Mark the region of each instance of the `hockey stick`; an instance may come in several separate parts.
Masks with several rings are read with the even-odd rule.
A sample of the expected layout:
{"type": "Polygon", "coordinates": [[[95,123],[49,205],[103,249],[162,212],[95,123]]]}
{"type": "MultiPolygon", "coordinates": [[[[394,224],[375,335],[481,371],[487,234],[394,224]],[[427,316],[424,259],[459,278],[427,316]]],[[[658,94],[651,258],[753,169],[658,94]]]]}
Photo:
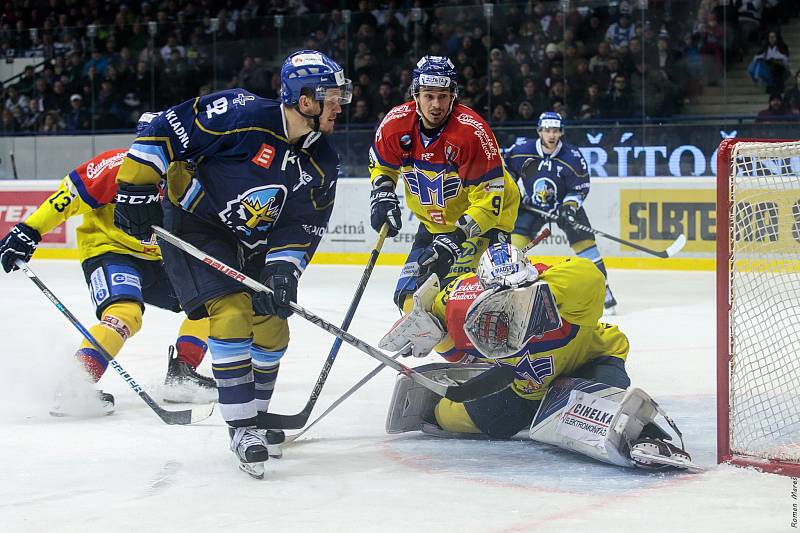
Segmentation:
{"type": "MultiPolygon", "coordinates": [[[[269,413],[262,414],[264,420],[260,417],[258,424],[271,429],[299,429],[304,427],[318,399],[342,344],[342,340],[337,337],[334,342],[325,362],[309,399],[304,407],[299,413],[292,415],[285,415],[269,413]]],[[[362,297],[388,232],[388,225],[384,224],[379,233],[377,241],[371,252],[370,257],[340,329],[347,331],[362,297]]]]}
{"type": "Polygon", "coordinates": [[[109,354],[80,322],[60,301],[35,274],[26,263],[18,259],[14,262],[33,282],[56,307],[79,331],[109,363],[109,364],[120,376],[164,422],[170,425],[183,425],[192,424],[206,419],[211,416],[215,403],[208,405],[180,411],[169,411],[162,408],[152,399],[123,367],[118,361],[109,354]]]}
{"type": "MultiPolygon", "coordinates": [[[[295,441],[309,430],[354,393],[369,381],[383,369],[386,368],[386,364],[381,363],[367,374],[359,381],[338,398],[321,414],[312,422],[301,431],[295,434],[286,436],[285,444],[289,444],[295,441]]],[[[392,359],[396,359],[401,353],[392,355],[392,359]]]]}
{"type": "MultiPolygon", "coordinates": [[[[385,353],[307,310],[294,302],[290,302],[289,307],[295,313],[361,351],[406,375],[415,382],[437,394],[459,403],[489,395],[504,389],[514,380],[515,372],[513,367],[500,365],[460,385],[445,385],[437,382],[390,358],[385,353]]],[[[158,226],[153,226],[153,230],[158,237],[198,259],[209,266],[234,279],[254,291],[272,293],[271,289],[216,259],[158,226]]]]}
{"type": "Polygon", "coordinates": [[[522,253],[525,254],[528,252],[542,241],[551,235],[550,229],[544,226],[535,237],[522,249],[522,253]]]}
{"type": "MultiPolygon", "coordinates": [[[[578,223],[573,223],[573,228],[583,231],[588,232],[605,237],[611,240],[652,255],[662,258],[669,258],[681,251],[687,242],[684,234],[680,234],[674,242],[663,251],[654,250],[641,245],[604,232],[578,223]]],[[[526,207],[531,211],[536,213],[552,221],[557,221],[558,215],[531,207],[526,207]]]]}

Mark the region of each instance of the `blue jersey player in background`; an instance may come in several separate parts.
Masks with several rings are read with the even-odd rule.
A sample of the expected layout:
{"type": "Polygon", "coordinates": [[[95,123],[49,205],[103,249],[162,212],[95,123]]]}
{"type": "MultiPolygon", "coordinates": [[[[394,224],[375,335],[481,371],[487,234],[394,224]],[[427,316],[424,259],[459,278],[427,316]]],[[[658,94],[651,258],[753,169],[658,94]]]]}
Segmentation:
{"type": "Polygon", "coordinates": [[[158,224],[215,257],[269,286],[274,293],[252,293],[238,282],[168,244],[162,243],[164,265],[184,309],[191,318],[210,317],[208,346],[218,387],[220,411],[229,428],[232,449],[242,470],[255,477],[263,477],[267,452],[267,435],[256,427],[260,413],[266,413],[275,385],[279,363],[289,344],[289,302],[297,300],[298,280],[314,254],[333,207],[340,158],[325,134],[332,133],[337,116],[351,99],[351,84],[338,64],[321,52],[305,50],[290,54],[281,67],[281,101],[265,99],[238,88],[227,90],[180,103],[157,116],[133,143],[117,175],[118,191],[114,222],[127,233],[142,239],[151,238],[151,226],[158,224]],[[162,203],[158,200],[157,185],[166,176],[167,192],[162,203]]]}
{"type": "MultiPolygon", "coordinates": [[[[512,237],[512,243],[521,250],[533,239],[547,220],[532,209],[558,214],[557,224],[565,233],[571,247],[577,255],[592,260],[607,280],[607,272],[602,258],[596,245],[594,234],[574,227],[575,222],[591,228],[583,203],[589,193],[590,179],[587,164],[577,147],[566,143],[563,138],[563,126],[561,116],[554,112],[543,112],[537,122],[538,138],[518,138],[505,154],[506,166],[516,179],[522,195],[522,199],[512,237]]],[[[606,281],[605,309],[607,313],[613,314],[617,303],[606,281]]]]}

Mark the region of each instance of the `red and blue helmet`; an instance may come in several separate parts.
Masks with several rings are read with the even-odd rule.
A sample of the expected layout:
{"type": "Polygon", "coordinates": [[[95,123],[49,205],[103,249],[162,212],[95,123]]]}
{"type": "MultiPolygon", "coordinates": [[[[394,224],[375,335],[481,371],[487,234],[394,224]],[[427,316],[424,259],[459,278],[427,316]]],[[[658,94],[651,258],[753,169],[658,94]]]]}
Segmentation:
{"type": "Polygon", "coordinates": [[[455,67],[451,60],[444,56],[424,56],[418,62],[412,73],[412,94],[415,98],[419,93],[421,87],[427,87],[447,89],[456,97],[458,92],[458,75],[455,67]]]}
{"type": "Polygon", "coordinates": [[[314,50],[302,50],[288,55],[281,68],[281,101],[288,105],[296,105],[303,89],[311,89],[314,93],[315,99],[322,101],[333,99],[340,105],[349,104],[352,98],[352,81],[344,77],[344,70],[339,64],[325,54],[314,50]],[[328,89],[339,89],[339,93],[329,94],[328,89]]]}

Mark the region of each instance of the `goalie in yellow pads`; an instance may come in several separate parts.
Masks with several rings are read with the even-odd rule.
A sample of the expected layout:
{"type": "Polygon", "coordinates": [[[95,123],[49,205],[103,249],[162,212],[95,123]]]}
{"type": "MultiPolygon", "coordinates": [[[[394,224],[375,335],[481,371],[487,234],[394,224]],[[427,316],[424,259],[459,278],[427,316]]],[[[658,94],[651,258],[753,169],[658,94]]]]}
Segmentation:
{"type": "Polygon", "coordinates": [[[443,377],[460,367],[461,378],[471,377],[462,365],[479,374],[488,364],[513,366],[518,376],[511,387],[498,393],[462,404],[420,395],[400,376],[390,410],[387,430],[392,433],[418,429],[441,436],[467,437],[480,434],[495,439],[507,439],[526,429],[532,438],[621,466],[695,466],[684,449],[667,442],[672,437],[653,421],[658,413],[665,414],[641,389],[624,390],[631,384],[624,365],[629,351],[628,337],[615,325],[599,322],[604,310],[605,284],[603,276],[590,260],[575,257],[554,265],[531,264],[523,253],[508,243],[492,245],[481,257],[477,273],[463,275],[440,290],[436,278],[429,278],[414,295],[414,309],[398,321],[381,341],[381,348],[410,351],[415,356],[425,356],[434,348],[447,360],[458,365],[430,365],[431,378],[443,377]]]}

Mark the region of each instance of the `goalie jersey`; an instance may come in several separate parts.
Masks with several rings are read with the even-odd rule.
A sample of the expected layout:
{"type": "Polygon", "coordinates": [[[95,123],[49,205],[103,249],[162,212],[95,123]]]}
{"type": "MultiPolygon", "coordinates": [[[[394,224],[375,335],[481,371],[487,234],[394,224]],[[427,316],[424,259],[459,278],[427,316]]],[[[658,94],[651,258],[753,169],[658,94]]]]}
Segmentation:
{"type": "Polygon", "coordinates": [[[540,139],[520,137],[507,151],[505,157],[510,172],[516,179],[523,196],[536,208],[550,212],[566,201],[574,201],[580,208],[589,192],[590,180],[587,163],[577,148],[560,140],[552,154],[545,154],[541,147],[540,139]],[[523,162],[533,157],[535,172],[533,176],[525,177],[522,172],[523,162]]]}
{"type": "Polygon", "coordinates": [[[498,359],[485,358],[473,346],[464,331],[464,321],[469,307],[484,289],[475,274],[466,274],[456,279],[437,295],[433,305],[433,314],[443,323],[448,334],[436,349],[447,361],[466,363],[475,361],[514,366],[516,374],[512,390],[525,399],[541,401],[551,381],[560,375],[567,375],[595,357],[612,356],[625,360],[629,350],[628,338],[614,325],[599,322],[604,309],[605,285],[603,276],[590,260],[580,258],[571,258],[552,266],[536,263],[536,267],[540,274],[538,279],[548,283],[562,318],[562,328],[547,333],[541,338],[532,338],[521,351],[509,357],[498,359]]]}
{"type": "Polygon", "coordinates": [[[509,232],[513,229],[520,198],[518,188],[504,166],[496,140],[487,123],[471,109],[460,104],[455,105],[445,126],[432,138],[426,138],[420,130],[416,102],[411,101],[393,108],[385,117],[377,130],[369,152],[371,181],[386,175],[396,184],[401,178],[405,185],[406,204],[432,234],[452,232],[459,217],[466,213],[479,225],[481,235],[494,228],[509,232]]]}
{"type": "Polygon", "coordinates": [[[171,163],[178,161],[195,161],[195,176],[186,178],[186,173],[171,173],[167,175],[169,199],[183,209],[235,235],[248,255],[267,254],[267,258],[292,262],[302,272],[310,260],[324,232],[333,207],[339,164],[338,155],[328,140],[320,132],[310,132],[294,144],[289,143],[283,107],[280,102],[259,97],[241,89],[231,89],[193,99],[175,106],[154,118],[133,143],[117,176],[117,181],[136,184],[157,184],[171,163]]]}
{"type": "Polygon", "coordinates": [[[116,177],[127,151],[123,149],[116,149],[101,153],[72,170],[61,182],[57,190],[24,222],[44,235],[72,216],[83,215],[83,222],[77,229],[77,242],[80,261],[109,252],[130,255],[147,260],[161,260],[160,250],[154,240],[148,241],[140,241],[118,229],[113,222],[113,201],[117,192],[116,177]]]}

